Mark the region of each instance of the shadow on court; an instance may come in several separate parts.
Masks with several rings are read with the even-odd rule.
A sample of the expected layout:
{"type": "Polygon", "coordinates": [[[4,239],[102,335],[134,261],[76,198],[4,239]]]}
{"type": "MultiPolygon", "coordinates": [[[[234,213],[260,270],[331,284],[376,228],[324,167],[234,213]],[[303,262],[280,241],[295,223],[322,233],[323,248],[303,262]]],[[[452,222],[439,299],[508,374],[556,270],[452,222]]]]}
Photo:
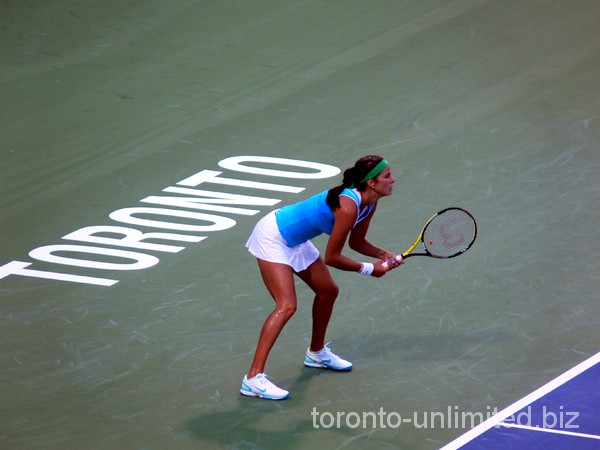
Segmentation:
{"type": "Polygon", "coordinates": [[[312,426],[307,405],[307,415],[302,419],[283,420],[288,425],[281,427],[282,415],[291,415],[294,410],[307,399],[306,393],[310,388],[311,380],[323,374],[322,370],[302,369],[298,378],[287,386],[291,392],[290,398],[283,401],[269,401],[240,395],[235,409],[204,414],[196,417],[185,424],[184,428],[193,438],[206,442],[211,442],[223,448],[266,448],[293,448],[293,438],[305,434],[312,426]]]}
{"type": "MultiPolygon", "coordinates": [[[[329,399],[322,397],[315,400],[316,378],[329,377],[322,384],[345,384],[348,390],[363,389],[361,377],[353,377],[351,372],[347,373],[301,368],[300,374],[296,379],[282,385],[291,392],[290,398],[284,401],[269,401],[238,395],[238,400],[231,403],[236,407],[223,411],[216,411],[198,415],[184,424],[184,431],[193,438],[216,448],[252,449],[265,448],[306,448],[306,438],[308,433],[319,433],[319,440],[343,447],[352,443],[368,448],[398,448],[398,440],[401,436],[380,435],[379,431],[368,428],[358,430],[344,426],[317,429],[311,412],[316,405],[318,411],[339,410],[341,405],[332,405],[329,399]]],[[[376,378],[379,371],[376,359],[381,358],[388,360],[398,353],[397,363],[410,366],[410,361],[439,361],[444,359],[469,358],[469,352],[484,348],[489,350],[499,344],[516,340],[512,334],[500,332],[477,332],[466,334],[447,333],[421,336],[386,333],[341,336],[335,339],[335,346],[354,359],[363,372],[368,371],[376,378]]],[[[227,396],[234,396],[236,392],[228,392],[227,396]]],[[[407,388],[396,386],[400,390],[407,388]]]]}

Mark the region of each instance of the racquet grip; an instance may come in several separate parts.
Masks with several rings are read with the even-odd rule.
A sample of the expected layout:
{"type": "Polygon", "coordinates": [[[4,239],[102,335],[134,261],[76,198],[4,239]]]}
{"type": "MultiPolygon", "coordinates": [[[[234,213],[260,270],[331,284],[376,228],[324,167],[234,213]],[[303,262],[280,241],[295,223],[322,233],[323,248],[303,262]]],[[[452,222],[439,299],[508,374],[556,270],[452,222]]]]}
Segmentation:
{"type": "MultiPolygon", "coordinates": [[[[396,255],[396,259],[398,262],[402,262],[404,258],[403,258],[401,254],[397,254],[399,255],[396,255]]],[[[382,264],[382,266],[386,269],[390,268],[389,267],[389,265],[387,261],[382,264]]]]}

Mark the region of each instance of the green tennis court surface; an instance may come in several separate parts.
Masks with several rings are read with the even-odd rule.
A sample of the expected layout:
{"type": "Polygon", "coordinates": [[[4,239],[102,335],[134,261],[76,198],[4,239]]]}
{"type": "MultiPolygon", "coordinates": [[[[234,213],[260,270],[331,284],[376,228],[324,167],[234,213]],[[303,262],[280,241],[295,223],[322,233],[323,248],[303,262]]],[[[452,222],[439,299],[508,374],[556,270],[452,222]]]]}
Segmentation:
{"type": "MultiPolygon", "coordinates": [[[[598,301],[600,122],[600,4],[592,1],[302,1],[54,1],[5,0],[0,3],[0,387],[0,449],[281,449],[343,448],[348,449],[438,449],[598,353],[600,307],[598,301]],[[478,219],[478,241],[465,255],[447,262],[418,257],[379,280],[333,270],[341,290],[328,334],[332,350],[355,365],[352,372],[341,374],[305,368],[302,363],[310,335],[311,292],[298,283],[299,308],[276,344],[265,370],[274,382],[292,393],[288,401],[270,402],[239,396],[240,382],[250,363],[261,324],[273,306],[244,243],[257,220],[271,210],[338,184],[340,171],[371,152],[387,157],[397,179],[394,195],[381,201],[368,237],[378,244],[403,252],[432,213],[449,206],[465,207],[478,219]],[[189,189],[211,191],[213,203],[198,203],[189,189]],[[456,423],[463,413],[477,422],[456,423]]],[[[599,435],[600,422],[581,410],[586,434],[599,435]]],[[[322,250],[326,239],[313,241],[322,250]]]]}

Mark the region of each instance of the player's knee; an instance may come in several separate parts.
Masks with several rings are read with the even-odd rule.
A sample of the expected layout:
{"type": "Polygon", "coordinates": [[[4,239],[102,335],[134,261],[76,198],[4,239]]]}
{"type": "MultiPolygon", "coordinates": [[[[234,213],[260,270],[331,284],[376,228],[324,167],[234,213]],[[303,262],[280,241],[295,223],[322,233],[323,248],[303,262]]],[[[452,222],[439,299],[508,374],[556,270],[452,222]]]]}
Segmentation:
{"type": "Polygon", "coordinates": [[[325,300],[330,302],[334,302],[336,299],[339,293],[339,288],[335,283],[331,283],[319,293],[319,297],[320,297],[325,300]]]}
{"type": "Polygon", "coordinates": [[[297,306],[294,302],[294,304],[291,303],[289,304],[282,305],[277,308],[277,314],[287,319],[291,318],[297,310],[297,306]]]}
{"type": "Polygon", "coordinates": [[[333,298],[335,300],[339,294],[339,288],[335,283],[331,288],[331,295],[333,298]]]}

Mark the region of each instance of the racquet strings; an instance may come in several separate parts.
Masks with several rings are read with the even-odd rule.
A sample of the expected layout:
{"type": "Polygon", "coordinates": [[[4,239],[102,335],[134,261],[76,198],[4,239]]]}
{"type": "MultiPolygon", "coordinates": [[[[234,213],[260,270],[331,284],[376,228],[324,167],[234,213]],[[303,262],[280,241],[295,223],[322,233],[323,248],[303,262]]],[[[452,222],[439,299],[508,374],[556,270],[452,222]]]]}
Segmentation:
{"type": "Polygon", "coordinates": [[[463,252],[469,248],[475,239],[477,230],[476,225],[472,217],[466,212],[460,209],[449,209],[434,217],[429,223],[424,231],[422,239],[422,246],[434,256],[443,258],[453,256],[463,252]]]}

